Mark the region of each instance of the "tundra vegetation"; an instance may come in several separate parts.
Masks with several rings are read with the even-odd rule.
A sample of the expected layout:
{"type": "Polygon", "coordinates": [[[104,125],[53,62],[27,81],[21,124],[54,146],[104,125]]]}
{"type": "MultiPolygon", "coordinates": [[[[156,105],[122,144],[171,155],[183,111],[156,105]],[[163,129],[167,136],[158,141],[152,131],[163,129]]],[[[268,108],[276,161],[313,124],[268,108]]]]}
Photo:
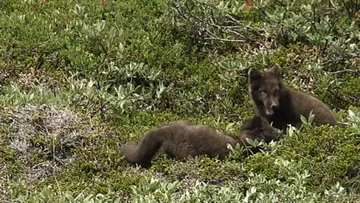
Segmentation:
{"type": "Polygon", "coordinates": [[[145,1],[141,0],[123,1],[105,0],[99,1],[81,0],[75,1],[14,0],[0,2],[0,202],[253,202],[349,202],[360,201],[360,18],[360,3],[355,0],[255,0],[252,7],[243,10],[245,0],[161,0],[145,1]],[[347,123],[345,127],[312,125],[312,115],[303,115],[300,129],[289,128],[282,140],[266,144],[253,141],[253,145],[262,145],[263,151],[247,157],[242,156],[248,148],[234,147],[228,157],[223,161],[202,156],[182,161],[171,159],[160,153],[154,158],[150,169],[137,168],[129,165],[123,158],[119,149],[121,143],[139,141],[147,130],[176,120],[187,120],[194,123],[208,125],[224,133],[237,134],[243,121],[254,116],[256,111],[249,97],[247,72],[249,68],[266,69],[274,66],[281,67],[285,85],[316,96],[331,108],[340,122],[347,123]]]}

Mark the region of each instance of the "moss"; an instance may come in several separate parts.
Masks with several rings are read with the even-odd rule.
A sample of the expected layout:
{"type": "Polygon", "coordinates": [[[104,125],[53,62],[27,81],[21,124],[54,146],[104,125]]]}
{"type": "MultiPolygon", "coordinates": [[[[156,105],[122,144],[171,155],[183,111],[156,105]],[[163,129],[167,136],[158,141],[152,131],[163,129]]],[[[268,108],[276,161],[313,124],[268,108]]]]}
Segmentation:
{"type": "MultiPolygon", "coordinates": [[[[356,137],[349,135],[353,132],[350,128],[332,127],[330,131],[328,126],[321,126],[317,127],[313,126],[292,137],[286,137],[276,154],[277,156],[281,156],[289,160],[293,160],[301,164],[302,168],[308,170],[311,176],[308,183],[309,188],[313,190],[321,190],[338,182],[345,183],[345,175],[347,168],[360,158],[358,154],[353,152],[359,151],[358,150],[359,141],[354,138],[356,137]]],[[[266,158],[265,156],[260,155],[256,158],[251,160],[248,167],[253,169],[257,168],[256,172],[260,172],[267,175],[267,177],[273,177],[282,178],[276,173],[276,169],[271,164],[271,159],[266,158]]]]}
{"type": "Polygon", "coordinates": [[[266,155],[261,154],[257,154],[255,155],[250,157],[246,159],[245,158],[244,164],[246,168],[246,171],[252,172],[256,174],[264,174],[264,176],[270,179],[274,178],[278,178],[278,169],[274,164],[274,158],[266,155]]]}
{"type": "Polygon", "coordinates": [[[0,162],[3,163],[7,163],[6,169],[8,174],[10,177],[11,178],[21,171],[21,166],[20,162],[16,159],[15,152],[16,151],[7,146],[0,146],[0,156],[1,154],[0,162]]]}
{"type": "Polygon", "coordinates": [[[160,156],[153,161],[153,165],[150,170],[156,173],[161,173],[167,179],[171,181],[194,180],[199,180],[213,184],[220,185],[227,184],[227,182],[232,180],[238,181],[238,177],[234,177],[233,171],[226,167],[219,159],[215,158],[211,159],[211,158],[205,156],[201,156],[185,160],[171,159],[165,159],[164,156],[160,156]]]}

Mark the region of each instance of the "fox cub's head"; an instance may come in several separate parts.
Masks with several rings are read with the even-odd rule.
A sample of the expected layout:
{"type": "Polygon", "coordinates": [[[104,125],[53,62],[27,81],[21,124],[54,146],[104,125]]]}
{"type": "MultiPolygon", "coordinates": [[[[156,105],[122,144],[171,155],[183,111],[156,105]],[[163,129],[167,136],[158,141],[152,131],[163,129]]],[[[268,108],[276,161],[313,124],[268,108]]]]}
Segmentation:
{"type": "Polygon", "coordinates": [[[278,67],[274,67],[266,71],[261,71],[254,69],[250,70],[249,78],[250,84],[249,86],[252,99],[257,107],[260,111],[260,112],[265,114],[265,116],[271,116],[279,105],[279,100],[281,92],[283,87],[281,79],[281,71],[278,67]]]}
{"type": "Polygon", "coordinates": [[[282,137],[283,133],[283,131],[273,127],[272,126],[266,119],[261,117],[261,124],[258,129],[255,129],[255,131],[258,131],[257,135],[259,135],[263,136],[264,141],[267,143],[271,142],[272,140],[277,141],[282,137]]]}
{"type": "Polygon", "coordinates": [[[255,129],[242,131],[242,133],[240,137],[240,140],[247,145],[246,142],[247,144],[246,138],[252,139],[253,140],[264,141],[265,143],[269,143],[272,141],[277,141],[281,139],[283,135],[283,131],[280,130],[276,128],[272,127],[266,119],[259,116],[259,118],[254,120],[256,127],[255,129]]]}

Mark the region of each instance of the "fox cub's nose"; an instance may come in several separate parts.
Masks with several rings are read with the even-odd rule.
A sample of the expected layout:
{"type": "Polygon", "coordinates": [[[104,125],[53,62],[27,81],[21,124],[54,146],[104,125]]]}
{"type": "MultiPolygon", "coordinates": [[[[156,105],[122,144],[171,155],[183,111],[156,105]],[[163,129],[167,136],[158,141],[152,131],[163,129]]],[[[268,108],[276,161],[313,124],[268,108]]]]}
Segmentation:
{"type": "Polygon", "coordinates": [[[276,104],[271,104],[271,107],[270,105],[271,110],[275,110],[277,106],[276,104]]]}

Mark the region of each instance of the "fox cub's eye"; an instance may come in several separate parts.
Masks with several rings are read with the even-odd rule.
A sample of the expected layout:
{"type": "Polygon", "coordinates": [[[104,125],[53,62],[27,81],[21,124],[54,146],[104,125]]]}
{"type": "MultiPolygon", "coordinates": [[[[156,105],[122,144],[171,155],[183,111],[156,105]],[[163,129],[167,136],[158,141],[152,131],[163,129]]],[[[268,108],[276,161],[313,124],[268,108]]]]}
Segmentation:
{"type": "Polygon", "coordinates": [[[266,96],[268,94],[263,90],[261,91],[260,92],[262,96],[266,96]]]}

